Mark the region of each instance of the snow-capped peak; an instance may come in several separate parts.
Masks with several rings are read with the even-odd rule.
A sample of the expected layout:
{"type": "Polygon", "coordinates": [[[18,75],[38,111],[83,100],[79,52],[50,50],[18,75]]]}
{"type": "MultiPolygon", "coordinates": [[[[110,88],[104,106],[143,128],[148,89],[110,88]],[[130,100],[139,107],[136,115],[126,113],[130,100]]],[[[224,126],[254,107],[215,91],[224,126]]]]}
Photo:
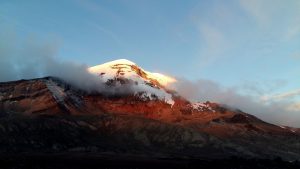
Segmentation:
{"type": "MultiPolygon", "coordinates": [[[[104,66],[102,65],[107,65],[107,66],[120,64],[127,65],[137,65],[135,63],[126,59],[118,59],[116,60],[107,62],[103,64],[100,65],[104,66]]],[[[100,66],[99,64],[98,66],[100,66]]]]}
{"type": "Polygon", "coordinates": [[[147,98],[152,99],[152,97],[156,97],[167,102],[172,105],[175,103],[172,99],[172,95],[166,91],[165,87],[166,88],[168,84],[176,82],[176,79],[159,73],[153,73],[142,69],[138,65],[131,61],[124,59],[120,59],[109,62],[103,64],[91,67],[87,70],[90,72],[97,75],[105,81],[119,79],[126,79],[134,81],[136,85],[133,86],[139,94],[143,93],[143,97],[147,98]]]}
{"type": "Polygon", "coordinates": [[[128,78],[134,80],[141,78],[150,81],[156,85],[160,86],[160,85],[165,87],[172,83],[176,82],[176,79],[172,77],[159,73],[155,73],[143,70],[143,69],[133,62],[126,59],[119,59],[113,61],[107,62],[103,64],[91,67],[89,69],[90,72],[96,74],[100,76],[105,80],[121,77],[124,78],[128,78]]]}
{"type": "Polygon", "coordinates": [[[105,80],[117,78],[121,77],[126,78],[134,79],[139,78],[139,76],[135,70],[132,68],[138,68],[136,64],[128,60],[124,59],[118,59],[120,60],[110,61],[112,62],[107,62],[103,64],[91,67],[89,69],[90,72],[98,75],[105,80]]]}

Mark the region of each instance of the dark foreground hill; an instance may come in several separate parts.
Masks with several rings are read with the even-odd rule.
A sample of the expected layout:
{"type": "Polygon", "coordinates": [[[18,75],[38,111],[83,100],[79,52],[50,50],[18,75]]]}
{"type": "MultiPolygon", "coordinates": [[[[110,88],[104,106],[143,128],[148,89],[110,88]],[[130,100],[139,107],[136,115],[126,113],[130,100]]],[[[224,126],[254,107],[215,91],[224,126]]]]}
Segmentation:
{"type": "Polygon", "coordinates": [[[167,158],[147,158],[139,156],[119,156],[108,154],[86,153],[78,153],[74,154],[69,153],[65,154],[27,154],[9,155],[9,154],[0,157],[1,168],[4,169],[58,169],[97,169],[101,168],[114,169],[154,169],[158,168],[169,169],[255,169],[299,169],[300,165],[299,161],[290,162],[284,161],[280,158],[270,159],[247,159],[234,157],[227,159],[201,160],[203,159],[189,159],[167,158]]]}

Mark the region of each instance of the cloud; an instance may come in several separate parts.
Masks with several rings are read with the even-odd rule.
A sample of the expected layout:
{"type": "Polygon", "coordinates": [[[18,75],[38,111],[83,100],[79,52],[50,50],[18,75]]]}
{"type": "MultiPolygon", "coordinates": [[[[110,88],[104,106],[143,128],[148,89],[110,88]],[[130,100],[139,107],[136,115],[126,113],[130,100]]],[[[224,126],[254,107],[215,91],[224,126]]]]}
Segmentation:
{"type": "Polygon", "coordinates": [[[198,28],[201,35],[203,39],[206,43],[207,46],[212,53],[218,53],[218,49],[219,50],[225,46],[225,41],[224,36],[222,32],[216,28],[208,24],[200,24],[198,28]]]}
{"type": "MultiPolygon", "coordinates": [[[[300,127],[300,113],[299,104],[292,101],[273,100],[268,102],[262,101],[259,96],[248,95],[239,93],[236,87],[232,88],[226,88],[216,82],[204,79],[201,79],[195,82],[180,78],[173,87],[179,92],[179,94],[192,101],[203,101],[201,102],[210,101],[215,102],[227,105],[231,107],[239,109],[243,111],[254,115],[268,122],[283,125],[298,127],[300,127]]],[[[256,86],[252,88],[257,88],[256,86]]]]}
{"type": "Polygon", "coordinates": [[[189,12],[189,18],[196,32],[193,36],[198,37],[199,42],[197,50],[198,60],[198,67],[201,68],[210,66],[217,62],[222,61],[232,56],[228,55],[232,50],[232,49],[237,47],[241,44],[238,36],[243,37],[243,29],[239,29],[243,23],[244,19],[237,12],[232,5],[229,5],[229,3],[221,2],[221,1],[217,3],[211,2],[206,3],[200,2],[192,8],[189,12]]]}
{"type": "Polygon", "coordinates": [[[296,51],[298,52],[293,52],[290,56],[292,57],[290,58],[299,59],[300,59],[300,51],[296,51]]]}
{"type": "Polygon", "coordinates": [[[300,109],[300,102],[295,103],[291,104],[288,108],[288,110],[293,111],[298,111],[299,113],[300,109]]]}
{"type": "Polygon", "coordinates": [[[202,44],[200,53],[201,59],[200,65],[201,67],[206,66],[212,63],[213,63],[221,57],[222,57],[222,53],[228,48],[228,43],[230,42],[226,42],[226,40],[222,31],[221,31],[217,28],[209,24],[205,23],[202,23],[198,25],[198,29],[201,38],[204,43],[202,44]]]}
{"type": "Polygon", "coordinates": [[[288,40],[293,39],[293,38],[298,36],[300,33],[300,14],[299,17],[296,21],[295,19],[295,24],[291,25],[293,26],[288,27],[286,32],[285,35],[285,39],[288,40]]]}
{"type": "Polygon", "coordinates": [[[299,35],[300,35],[300,9],[299,11],[300,6],[300,2],[296,0],[285,1],[277,0],[238,0],[241,7],[249,16],[255,20],[258,25],[264,28],[267,28],[268,31],[272,30],[272,31],[276,30],[277,36],[285,40],[289,40],[293,39],[299,35]]]}
{"type": "Polygon", "coordinates": [[[51,76],[59,78],[65,82],[74,86],[75,87],[90,93],[97,92],[108,95],[118,95],[138,93],[146,90],[150,93],[156,94],[158,97],[162,97],[163,93],[159,90],[150,87],[146,85],[135,85],[134,81],[121,85],[117,82],[109,86],[98,76],[89,72],[87,65],[69,61],[61,61],[57,56],[59,47],[56,42],[46,41],[40,40],[33,37],[27,37],[24,41],[13,34],[0,31],[0,82],[24,79],[30,79],[48,76],[51,76]]]}
{"type": "Polygon", "coordinates": [[[97,30],[105,34],[115,41],[119,46],[123,46],[121,45],[123,44],[119,38],[119,36],[113,32],[105,28],[98,24],[92,23],[91,22],[91,26],[95,27],[97,30]]]}
{"type": "Polygon", "coordinates": [[[281,100],[288,99],[292,99],[298,96],[300,96],[300,89],[298,89],[296,90],[290,91],[283,93],[278,94],[270,96],[264,96],[263,95],[262,100],[267,101],[281,100]]]}
{"type": "Polygon", "coordinates": [[[273,3],[275,3],[277,2],[269,3],[273,1],[263,0],[264,1],[258,0],[250,0],[252,1],[246,0],[241,0],[239,1],[241,6],[249,15],[255,17],[253,18],[261,24],[266,24],[270,22],[272,18],[272,13],[274,12],[271,7],[272,7],[273,3]]]}
{"type": "Polygon", "coordinates": [[[280,88],[281,88],[287,85],[288,82],[286,80],[280,79],[277,79],[273,80],[255,81],[253,81],[245,80],[241,85],[234,87],[238,89],[238,91],[247,95],[256,96],[261,96],[266,94],[267,93],[273,93],[280,88]]]}
{"type": "Polygon", "coordinates": [[[58,47],[56,42],[44,42],[33,37],[29,37],[24,40],[22,40],[12,33],[9,33],[5,31],[0,31],[0,81],[9,81],[23,79],[28,79],[41,77],[48,76],[53,76],[58,77],[62,79],[67,82],[72,84],[78,88],[85,90],[88,92],[103,90],[103,83],[101,79],[91,74],[87,70],[87,66],[83,64],[80,64],[69,61],[61,61],[55,57],[58,52],[58,47]]]}

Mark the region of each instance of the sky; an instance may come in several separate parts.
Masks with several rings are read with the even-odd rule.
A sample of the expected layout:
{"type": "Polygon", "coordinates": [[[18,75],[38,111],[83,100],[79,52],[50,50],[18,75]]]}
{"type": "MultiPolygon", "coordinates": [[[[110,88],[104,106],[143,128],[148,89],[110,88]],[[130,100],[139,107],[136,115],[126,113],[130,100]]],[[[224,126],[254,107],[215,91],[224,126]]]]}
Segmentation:
{"type": "MultiPolygon", "coordinates": [[[[251,98],[250,101],[262,102],[269,106],[282,105],[283,111],[291,114],[292,124],[300,124],[300,120],[295,122],[295,118],[300,118],[300,0],[294,0],[189,0],[88,0],[62,0],[58,1],[46,0],[0,0],[0,38],[4,39],[0,45],[0,50],[11,41],[11,37],[16,41],[25,41],[29,39],[38,39],[35,41],[50,45],[54,50],[53,54],[56,59],[62,61],[70,61],[92,66],[116,59],[124,58],[132,61],[149,71],[164,73],[194,84],[190,86],[215,86],[212,92],[218,91],[227,94],[233,91],[234,95],[230,94],[221,100],[228,100],[229,96],[238,100],[242,97],[251,98]]],[[[2,62],[9,56],[2,54],[2,62]]],[[[220,98],[211,97],[219,102],[220,98]]],[[[282,121],[287,125],[291,121],[282,121]]],[[[215,96],[220,94],[215,92],[215,96]]]]}

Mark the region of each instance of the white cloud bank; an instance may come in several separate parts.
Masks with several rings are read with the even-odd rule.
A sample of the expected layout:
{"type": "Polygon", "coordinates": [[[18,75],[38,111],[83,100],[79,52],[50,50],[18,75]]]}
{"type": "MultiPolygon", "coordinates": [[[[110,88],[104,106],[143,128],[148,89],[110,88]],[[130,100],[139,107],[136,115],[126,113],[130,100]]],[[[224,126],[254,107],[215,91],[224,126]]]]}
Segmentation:
{"type": "MultiPolygon", "coordinates": [[[[288,99],[281,100],[271,99],[271,98],[267,101],[261,99],[260,95],[252,95],[240,94],[236,88],[226,88],[219,84],[215,82],[208,80],[202,79],[195,82],[189,81],[184,79],[180,79],[176,85],[174,86],[180,94],[192,101],[209,101],[221,103],[254,115],[268,122],[283,125],[298,127],[300,127],[300,103],[295,102],[291,99],[287,100],[288,99]]],[[[289,94],[281,94],[286,97],[291,96],[298,92],[290,92],[289,94]]],[[[256,86],[252,87],[256,89],[256,86]]]]}
{"type": "Polygon", "coordinates": [[[58,77],[65,80],[66,82],[71,83],[77,87],[85,90],[88,92],[95,90],[101,90],[103,85],[102,81],[94,75],[90,74],[87,70],[87,66],[83,64],[80,64],[68,61],[61,61],[55,57],[58,52],[58,46],[53,42],[48,42],[46,43],[40,40],[30,37],[22,41],[12,32],[2,31],[0,34],[0,82],[7,81],[17,80],[22,79],[28,79],[41,77],[48,76],[53,76],[58,77]]]}

